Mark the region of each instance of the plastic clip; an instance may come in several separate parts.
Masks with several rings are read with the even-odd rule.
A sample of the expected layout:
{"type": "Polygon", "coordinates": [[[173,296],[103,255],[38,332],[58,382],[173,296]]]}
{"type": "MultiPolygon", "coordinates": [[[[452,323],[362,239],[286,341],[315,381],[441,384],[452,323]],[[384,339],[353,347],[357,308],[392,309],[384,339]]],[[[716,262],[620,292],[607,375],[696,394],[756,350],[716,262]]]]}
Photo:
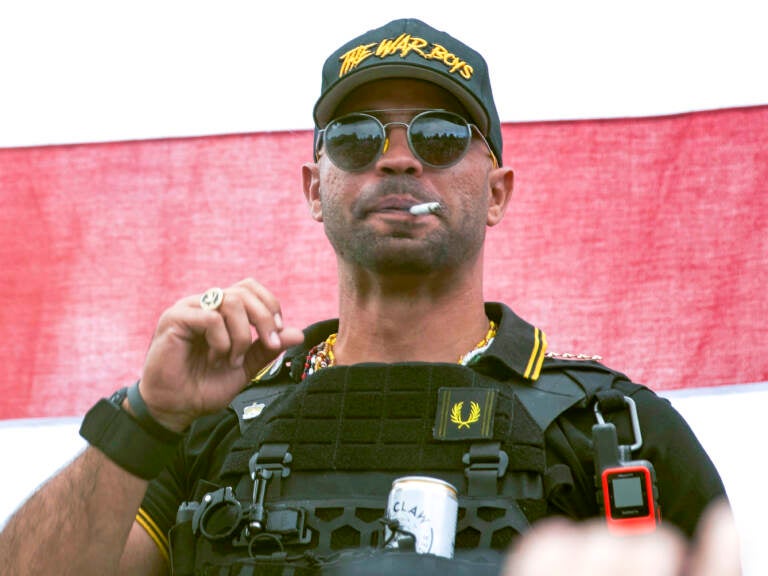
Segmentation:
{"type": "Polygon", "coordinates": [[[259,530],[264,528],[265,511],[264,502],[268,483],[276,474],[278,478],[284,478],[290,475],[290,469],[289,465],[292,461],[292,456],[287,450],[287,445],[280,445],[273,449],[264,446],[250,458],[249,463],[250,476],[253,482],[252,508],[250,513],[249,524],[252,529],[259,530]]]}

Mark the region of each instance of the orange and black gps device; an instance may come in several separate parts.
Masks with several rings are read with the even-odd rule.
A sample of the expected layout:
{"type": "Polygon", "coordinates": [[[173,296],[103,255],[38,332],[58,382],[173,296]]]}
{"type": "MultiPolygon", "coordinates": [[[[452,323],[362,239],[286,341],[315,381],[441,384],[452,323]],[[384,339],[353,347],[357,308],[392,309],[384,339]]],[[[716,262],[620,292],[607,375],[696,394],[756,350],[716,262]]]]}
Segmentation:
{"type": "Polygon", "coordinates": [[[615,426],[611,423],[606,423],[596,406],[595,411],[598,418],[598,424],[594,425],[592,430],[596,473],[595,481],[598,495],[598,502],[605,517],[609,528],[613,533],[628,534],[636,534],[652,532],[661,520],[655,471],[650,461],[644,460],[632,460],[631,455],[632,451],[639,448],[642,444],[634,402],[626,396],[636,442],[632,445],[619,445],[615,426]]]}

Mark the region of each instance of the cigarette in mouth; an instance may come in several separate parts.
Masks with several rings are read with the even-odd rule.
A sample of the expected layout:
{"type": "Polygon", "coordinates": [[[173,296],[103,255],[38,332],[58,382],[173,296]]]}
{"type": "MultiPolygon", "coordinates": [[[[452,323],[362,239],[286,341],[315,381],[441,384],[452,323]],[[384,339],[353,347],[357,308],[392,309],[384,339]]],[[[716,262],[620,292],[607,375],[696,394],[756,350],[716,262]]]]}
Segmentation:
{"type": "Polygon", "coordinates": [[[410,214],[415,215],[421,215],[432,214],[438,212],[442,210],[442,205],[438,202],[428,202],[426,203],[418,204],[410,207],[409,210],[410,214]]]}

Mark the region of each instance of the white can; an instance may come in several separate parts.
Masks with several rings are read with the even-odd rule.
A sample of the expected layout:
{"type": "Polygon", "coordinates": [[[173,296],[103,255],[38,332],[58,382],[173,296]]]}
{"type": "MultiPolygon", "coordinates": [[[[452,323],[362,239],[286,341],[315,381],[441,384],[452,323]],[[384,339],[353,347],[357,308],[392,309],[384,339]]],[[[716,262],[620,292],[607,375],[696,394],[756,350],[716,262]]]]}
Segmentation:
{"type": "Polygon", "coordinates": [[[404,548],[411,543],[411,534],[414,540],[415,552],[422,554],[430,554],[453,559],[458,509],[457,490],[453,485],[440,479],[423,476],[408,476],[394,480],[388,498],[386,515],[388,520],[397,521],[397,527],[394,531],[387,526],[385,530],[386,548],[404,548]]]}

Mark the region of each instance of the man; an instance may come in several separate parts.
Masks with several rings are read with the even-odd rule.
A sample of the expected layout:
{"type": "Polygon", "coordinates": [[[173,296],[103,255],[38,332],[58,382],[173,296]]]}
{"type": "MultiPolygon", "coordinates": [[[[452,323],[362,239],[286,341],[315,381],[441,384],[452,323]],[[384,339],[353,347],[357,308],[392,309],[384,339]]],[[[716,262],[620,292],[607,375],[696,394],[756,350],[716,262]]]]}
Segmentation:
{"type": "Polygon", "coordinates": [[[484,230],[501,222],[513,191],[513,171],[502,164],[502,138],[485,62],[479,54],[452,37],[415,20],[398,20],[356,38],[328,58],[316,110],[315,161],[302,166],[303,186],[312,219],[321,222],[338,258],[339,318],[300,330],[284,322],[277,296],[253,279],[182,299],[161,316],[138,383],[97,404],[86,416],[80,433],[93,445],[42,489],[10,521],[0,545],[15,574],[41,573],[47,569],[75,574],[166,574],[217,574],[287,573],[316,570],[365,573],[443,570],[496,573],[502,554],[533,523],[553,514],[578,519],[601,515],[595,496],[594,407],[618,428],[623,455],[655,469],[658,492],[645,491],[647,508],[657,500],[668,524],[691,536],[704,508],[725,493],[717,473],[688,427],[666,401],[596,362],[547,358],[545,334],[501,304],[483,301],[484,230]],[[437,478],[454,486],[460,511],[458,525],[430,523],[419,502],[403,506],[414,519],[384,515],[388,492],[394,480],[413,475],[437,478]],[[445,539],[456,559],[418,553],[445,539]]]}

